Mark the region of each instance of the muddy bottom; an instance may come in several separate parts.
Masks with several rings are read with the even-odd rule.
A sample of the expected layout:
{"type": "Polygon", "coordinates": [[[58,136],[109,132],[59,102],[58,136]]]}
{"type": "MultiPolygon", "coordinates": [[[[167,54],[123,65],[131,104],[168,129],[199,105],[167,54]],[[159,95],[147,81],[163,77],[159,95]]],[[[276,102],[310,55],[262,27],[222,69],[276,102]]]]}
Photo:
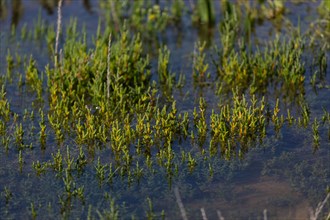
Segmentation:
{"type": "Polygon", "coordinates": [[[202,219],[201,208],[204,208],[206,215],[208,219],[219,219],[219,214],[226,219],[264,219],[264,213],[265,211],[268,219],[286,219],[290,220],[299,219],[309,219],[309,214],[310,206],[306,199],[299,193],[293,190],[291,186],[287,182],[268,177],[262,177],[256,182],[244,183],[244,185],[233,185],[232,187],[224,184],[211,185],[209,188],[202,190],[206,196],[204,200],[203,195],[198,199],[190,201],[184,198],[186,196],[182,195],[181,196],[189,219],[202,219]]]}

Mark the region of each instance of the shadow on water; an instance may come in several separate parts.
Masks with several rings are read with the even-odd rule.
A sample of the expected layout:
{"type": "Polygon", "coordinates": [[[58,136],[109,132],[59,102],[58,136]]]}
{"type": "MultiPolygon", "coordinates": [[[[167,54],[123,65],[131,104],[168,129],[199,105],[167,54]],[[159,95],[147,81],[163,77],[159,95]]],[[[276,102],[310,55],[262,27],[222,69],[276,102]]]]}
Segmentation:
{"type": "Polygon", "coordinates": [[[0,5],[0,18],[3,20],[10,16],[11,20],[10,21],[11,25],[17,27],[18,24],[24,12],[24,8],[21,0],[14,0],[10,2],[12,4],[11,7],[9,7],[9,1],[3,0],[1,0],[0,5]],[[11,8],[11,12],[8,12],[8,8],[10,8],[11,8]]]}
{"type": "MultiPolygon", "coordinates": [[[[20,23],[24,13],[25,9],[25,7],[29,4],[27,1],[21,0],[1,0],[0,3],[0,18],[3,20],[7,19],[7,17],[10,17],[10,22],[11,26],[18,27],[19,22],[20,23]],[[10,12],[8,11],[11,10],[10,12]]],[[[48,15],[52,15],[57,12],[55,11],[57,10],[58,0],[40,0],[38,1],[42,9],[46,11],[48,15]]],[[[90,0],[81,0],[82,5],[85,10],[90,14],[94,13],[93,12],[93,7],[90,0]]],[[[76,0],[72,1],[73,0],[64,0],[63,5],[63,7],[66,7],[66,5],[74,4],[78,4],[76,0]]]]}

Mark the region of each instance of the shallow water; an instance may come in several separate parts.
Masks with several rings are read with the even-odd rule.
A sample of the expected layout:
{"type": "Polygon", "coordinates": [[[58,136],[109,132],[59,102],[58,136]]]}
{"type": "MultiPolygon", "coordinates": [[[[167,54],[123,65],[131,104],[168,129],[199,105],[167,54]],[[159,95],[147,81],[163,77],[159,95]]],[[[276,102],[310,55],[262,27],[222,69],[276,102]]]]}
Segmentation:
{"type": "MultiPolygon", "coordinates": [[[[60,204],[59,199],[63,193],[63,180],[52,172],[47,172],[39,177],[33,172],[32,162],[37,160],[41,162],[51,160],[51,153],[66,152],[65,146],[58,147],[53,134],[48,138],[46,151],[40,150],[40,146],[24,151],[24,166],[20,173],[16,147],[10,147],[7,153],[3,147],[0,148],[0,215],[5,219],[22,219],[31,214],[31,202],[35,206],[38,218],[87,218],[91,207],[95,210],[110,210],[107,196],[116,200],[116,204],[121,206],[121,218],[126,219],[133,215],[144,220],[149,209],[147,198],[152,199],[153,211],[157,214],[156,219],[160,218],[160,214],[163,209],[167,219],[180,219],[180,212],[173,189],[178,188],[189,219],[201,218],[201,208],[205,209],[208,219],[217,219],[219,212],[226,219],[263,219],[265,210],[269,219],[309,219],[309,208],[315,209],[316,205],[325,198],[330,179],[330,142],[327,138],[329,126],[320,127],[321,145],[317,151],[313,152],[313,142],[311,128],[307,129],[285,125],[277,135],[271,127],[261,146],[252,147],[242,160],[238,159],[227,161],[219,157],[204,162],[202,155],[198,160],[198,164],[193,172],[189,172],[186,166],[180,165],[180,173],[169,182],[164,168],[159,168],[154,175],[149,171],[139,182],[129,184],[125,178],[115,177],[112,184],[99,184],[94,170],[99,156],[104,163],[108,163],[111,153],[109,149],[97,149],[89,154],[87,159],[90,163],[82,174],[75,174],[77,187],[84,186],[85,202],[77,200],[67,201],[65,211],[60,204]],[[5,195],[5,186],[12,191],[12,196],[8,202],[5,195]],[[213,176],[209,176],[209,163],[213,164],[214,170],[213,176]]],[[[195,41],[199,39],[198,31],[189,22],[189,18],[184,18],[182,34],[176,27],[168,27],[163,36],[158,37],[161,42],[166,42],[171,52],[171,71],[186,74],[186,87],[173,90],[173,96],[177,101],[178,110],[192,113],[194,107],[198,106],[199,97],[203,96],[207,102],[209,115],[212,109],[219,110],[218,103],[219,97],[214,94],[214,87],[193,88],[192,84],[191,69],[192,55],[195,41]]],[[[42,69],[50,61],[46,45],[38,42],[21,41],[19,37],[10,38],[10,25],[15,19],[10,12],[12,7],[9,1],[5,1],[9,13],[5,16],[1,15],[0,27],[1,33],[0,51],[1,75],[6,75],[6,59],[7,49],[20,54],[32,54],[42,69]]],[[[63,26],[67,25],[71,17],[78,18],[78,30],[84,25],[88,33],[95,34],[99,19],[102,13],[97,1],[91,1],[91,13],[83,7],[83,1],[65,1],[63,9],[63,26]]],[[[323,116],[322,108],[330,112],[330,97],[329,88],[318,89],[316,94],[308,83],[312,74],[307,68],[306,73],[305,98],[310,107],[311,119],[323,116]]],[[[39,14],[46,23],[55,24],[56,14],[48,14],[46,9],[41,7],[37,1],[22,1],[22,13],[15,29],[19,31],[26,22],[28,28],[32,28],[39,14]]],[[[11,111],[23,116],[25,108],[31,109],[32,102],[38,105],[33,95],[9,82],[6,86],[7,97],[11,104],[11,111]]],[[[294,24],[298,23],[296,18],[300,17],[302,31],[307,30],[310,19],[317,17],[316,9],[319,3],[286,4],[290,11],[288,18],[294,24]]],[[[254,41],[274,38],[274,29],[270,21],[256,26],[254,41]]],[[[199,148],[188,141],[175,142],[175,149],[185,149],[192,152],[198,152],[199,148]]],[[[72,149],[72,154],[79,154],[78,148],[74,148],[75,144],[73,139],[67,143],[72,149]]],[[[220,37],[216,30],[209,44],[214,45],[220,37]]],[[[25,127],[38,126],[37,119],[24,123],[25,127]]],[[[328,67],[325,81],[330,84],[330,62],[327,58],[328,67]]],[[[44,95],[44,103],[38,104],[47,109],[47,95],[44,95]]],[[[32,131],[28,139],[32,142],[37,140],[32,131]]],[[[275,98],[270,94],[268,99],[275,104],[275,98]]],[[[328,201],[325,210],[324,217],[330,206],[328,201]]],[[[155,46],[152,43],[149,47],[153,50],[155,46]]],[[[93,215],[97,216],[97,211],[92,211],[93,215]]],[[[36,116],[38,107],[34,109],[36,116]]],[[[14,70],[20,72],[23,68],[14,70]]],[[[155,75],[152,79],[157,80],[155,75]]]]}

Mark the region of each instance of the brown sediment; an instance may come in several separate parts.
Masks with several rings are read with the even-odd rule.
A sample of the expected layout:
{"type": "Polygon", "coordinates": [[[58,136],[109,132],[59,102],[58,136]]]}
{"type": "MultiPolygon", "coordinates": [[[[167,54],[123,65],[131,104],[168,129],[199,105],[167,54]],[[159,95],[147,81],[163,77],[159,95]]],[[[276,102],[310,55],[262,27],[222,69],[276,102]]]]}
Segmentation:
{"type": "Polygon", "coordinates": [[[224,194],[221,190],[225,189],[226,185],[220,184],[211,186],[204,192],[208,194],[221,195],[210,200],[205,200],[201,202],[202,198],[189,202],[186,201],[185,207],[192,213],[197,214],[201,207],[205,208],[207,216],[210,218],[216,217],[217,210],[221,211],[222,215],[225,219],[243,219],[251,217],[254,218],[263,218],[263,214],[264,210],[267,210],[267,215],[268,219],[288,219],[292,220],[297,219],[309,219],[309,208],[310,206],[308,202],[300,193],[296,191],[285,181],[276,179],[269,177],[263,177],[257,181],[234,186],[229,194],[231,194],[232,198],[224,198],[224,194]]]}

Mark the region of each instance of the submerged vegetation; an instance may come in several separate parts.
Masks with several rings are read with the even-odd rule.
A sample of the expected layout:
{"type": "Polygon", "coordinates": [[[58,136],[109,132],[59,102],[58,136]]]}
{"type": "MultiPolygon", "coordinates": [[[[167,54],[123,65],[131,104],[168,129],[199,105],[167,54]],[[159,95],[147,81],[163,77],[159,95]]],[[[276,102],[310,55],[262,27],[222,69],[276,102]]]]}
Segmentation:
{"type": "MultiPolygon", "coordinates": [[[[0,215],[6,218],[21,218],[27,214],[34,219],[42,217],[118,219],[140,217],[155,219],[178,216],[183,207],[181,199],[180,210],[169,210],[157,197],[170,204],[173,198],[172,186],[177,184],[188,199],[205,193],[219,192],[218,185],[224,187],[221,198],[230,203],[239,196],[235,185],[241,175],[255,175],[287,180],[293,188],[305,196],[313,210],[329,193],[330,172],[328,163],[330,138],[329,77],[329,6],[326,1],[321,2],[318,15],[313,15],[314,22],[309,26],[305,24],[292,25],[287,17],[288,9],[284,1],[240,1],[234,2],[223,0],[219,4],[210,0],[189,1],[175,0],[165,3],[157,0],[125,1],[99,0],[100,16],[95,33],[80,27],[79,20],[71,19],[67,24],[58,9],[58,23],[47,24],[40,15],[33,28],[23,25],[18,29],[17,22],[4,37],[10,46],[0,49],[8,54],[2,58],[0,81],[0,134],[1,144],[0,215]],[[168,39],[166,33],[174,34],[176,30],[195,29],[212,36],[217,31],[216,38],[205,42],[203,36],[188,43],[191,48],[176,48],[171,41],[180,44],[180,40],[168,39]],[[263,22],[270,22],[271,29],[282,28],[268,36],[257,33],[263,22]],[[21,48],[30,44],[40,48],[43,54],[33,51],[21,55],[21,48]],[[179,56],[178,49],[184,50],[184,56],[179,56]]],[[[261,217],[261,213],[247,213],[240,215],[227,211],[227,217],[261,217]]],[[[313,214],[326,219],[330,204],[325,202],[324,210],[313,214]]],[[[7,3],[1,2],[1,12],[7,3]]],[[[293,204],[292,200],[284,198],[285,202],[293,204]]],[[[202,208],[202,216],[209,214],[202,208]]]]}

